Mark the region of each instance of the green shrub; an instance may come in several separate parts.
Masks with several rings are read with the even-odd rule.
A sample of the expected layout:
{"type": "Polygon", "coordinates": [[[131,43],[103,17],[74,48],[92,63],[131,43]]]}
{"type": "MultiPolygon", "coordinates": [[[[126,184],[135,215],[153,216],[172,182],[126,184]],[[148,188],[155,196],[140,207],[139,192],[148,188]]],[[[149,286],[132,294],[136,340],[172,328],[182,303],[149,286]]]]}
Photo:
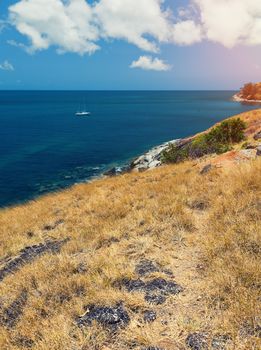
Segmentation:
{"type": "Polygon", "coordinates": [[[166,163],[177,163],[185,160],[189,158],[198,158],[208,154],[216,153],[219,154],[229,151],[234,143],[238,143],[244,139],[244,131],[246,128],[246,124],[239,118],[235,119],[227,120],[217,126],[211,129],[210,132],[200,135],[195,138],[190,142],[182,146],[179,146],[171,144],[162,154],[162,161],[166,163]]]}

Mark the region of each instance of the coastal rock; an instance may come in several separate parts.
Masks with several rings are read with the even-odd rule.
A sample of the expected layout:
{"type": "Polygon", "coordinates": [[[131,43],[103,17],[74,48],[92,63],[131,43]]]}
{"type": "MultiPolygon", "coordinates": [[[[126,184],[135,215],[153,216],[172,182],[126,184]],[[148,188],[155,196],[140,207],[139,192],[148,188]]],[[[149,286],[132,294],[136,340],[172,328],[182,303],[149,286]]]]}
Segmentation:
{"type": "Polygon", "coordinates": [[[256,151],[253,149],[243,149],[238,152],[239,158],[238,157],[239,162],[240,160],[249,159],[254,159],[256,155],[256,151]]]}
{"type": "Polygon", "coordinates": [[[149,151],[143,155],[139,157],[132,162],[131,166],[134,171],[144,171],[150,169],[156,168],[162,164],[161,159],[161,155],[164,150],[170,145],[168,144],[174,144],[178,142],[180,140],[173,140],[171,141],[163,144],[153,148],[149,151]]]}
{"type": "Polygon", "coordinates": [[[113,167],[103,173],[104,176],[115,176],[123,174],[128,172],[131,171],[131,165],[124,165],[126,166],[117,167],[113,167]]]}

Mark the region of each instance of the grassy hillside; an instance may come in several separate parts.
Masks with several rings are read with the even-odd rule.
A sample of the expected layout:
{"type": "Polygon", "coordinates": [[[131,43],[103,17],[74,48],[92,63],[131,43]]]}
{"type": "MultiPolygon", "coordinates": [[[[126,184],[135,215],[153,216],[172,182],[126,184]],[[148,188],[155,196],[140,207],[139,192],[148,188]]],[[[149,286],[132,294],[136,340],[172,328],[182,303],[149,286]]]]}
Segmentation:
{"type": "MultiPolygon", "coordinates": [[[[0,349],[71,350],[107,350],[148,349],[152,350],[261,349],[260,293],[261,235],[260,227],[261,207],[261,156],[243,163],[231,162],[230,166],[214,167],[204,174],[200,171],[205,162],[214,163],[215,157],[209,156],[199,161],[195,160],[173,165],[167,165],[154,170],[141,173],[133,173],[75,186],[69,190],[47,196],[23,206],[2,210],[0,216],[0,349]]],[[[259,110],[242,116],[247,123],[246,136],[250,143],[259,130],[261,119],[259,110]]]]}

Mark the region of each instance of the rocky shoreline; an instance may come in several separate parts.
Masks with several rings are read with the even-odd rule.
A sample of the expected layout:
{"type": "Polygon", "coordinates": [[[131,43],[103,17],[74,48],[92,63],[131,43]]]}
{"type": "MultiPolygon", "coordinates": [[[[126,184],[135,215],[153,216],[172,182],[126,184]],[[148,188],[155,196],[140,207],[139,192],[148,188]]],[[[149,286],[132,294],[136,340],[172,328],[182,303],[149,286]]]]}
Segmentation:
{"type": "Polygon", "coordinates": [[[241,97],[240,94],[236,94],[231,98],[236,102],[250,103],[254,103],[261,104],[261,100],[252,100],[246,99],[241,97]]]}
{"type": "Polygon", "coordinates": [[[181,140],[179,139],[175,139],[177,140],[172,140],[159,145],[154,147],[145,153],[140,156],[136,158],[128,164],[124,166],[120,167],[114,167],[110,169],[103,174],[105,176],[114,176],[133,171],[139,172],[144,171],[151,169],[153,169],[162,165],[161,156],[162,152],[171,144],[175,144],[179,142],[181,140]]]}

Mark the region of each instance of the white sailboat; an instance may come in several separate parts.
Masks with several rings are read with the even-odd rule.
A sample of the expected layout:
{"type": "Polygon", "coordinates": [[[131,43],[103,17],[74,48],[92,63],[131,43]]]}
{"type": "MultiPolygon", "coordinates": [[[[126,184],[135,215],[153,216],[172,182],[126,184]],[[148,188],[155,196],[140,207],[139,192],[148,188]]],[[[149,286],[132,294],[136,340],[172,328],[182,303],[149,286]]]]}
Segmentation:
{"type": "Polygon", "coordinates": [[[83,109],[79,109],[75,114],[77,116],[87,116],[91,114],[90,112],[86,111],[86,107],[85,104],[83,109]]]}
{"type": "Polygon", "coordinates": [[[90,112],[84,111],[79,111],[74,114],[77,116],[86,116],[92,114],[90,112]]]}

